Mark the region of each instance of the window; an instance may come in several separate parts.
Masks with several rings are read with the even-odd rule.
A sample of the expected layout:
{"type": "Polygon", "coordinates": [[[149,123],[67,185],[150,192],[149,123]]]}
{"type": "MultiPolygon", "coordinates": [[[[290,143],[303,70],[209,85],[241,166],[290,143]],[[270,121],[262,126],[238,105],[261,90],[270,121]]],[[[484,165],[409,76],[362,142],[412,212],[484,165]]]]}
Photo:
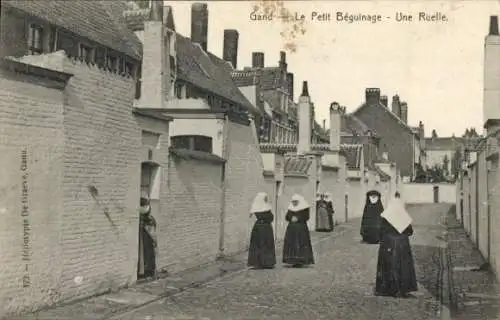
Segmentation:
{"type": "Polygon", "coordinates": [[[126,75],[130,76],[131,77],[135,78],[135,71],[136,67],[134,63],[130,62],[125,62],[125,71],[126,75]]]}
{"type": "Polygon", "coordinates": [[[43,29],[41,26],[34,24],[30,24],[28,32],[28,46],[29,54],[36,55],[41,54],[43,51],[43,29]]]}
{"type": "Polygon", "coordinates": [[[118,58],[114,56],[108,55],[106,61],[106,65],[108,69],[114,72],[117,72],[118,70],[118,58]]]}
{"type": "Polygon", "coordinates": [[[175,87],[175,95],[177,99],[182,99],[182,85],[178,84],[176,84],[175,87]]]}
{"type": "Polygon", "coordinates": [[[210,137],[198,135],[181,135],[177,136],[171,137],[171,144],[173,148],[178,149],[184,149],[204,152],[208,153],[212,153],[212,138],[210,137]]]}
{"type": "Polygon", "coordinates": [[[94,48],[91,47],[84,44],[80,44],[79,49],[79,55],[80,59],[81,59],[88,63],[93,63],[95,60],[94,52],[94,48]]]}

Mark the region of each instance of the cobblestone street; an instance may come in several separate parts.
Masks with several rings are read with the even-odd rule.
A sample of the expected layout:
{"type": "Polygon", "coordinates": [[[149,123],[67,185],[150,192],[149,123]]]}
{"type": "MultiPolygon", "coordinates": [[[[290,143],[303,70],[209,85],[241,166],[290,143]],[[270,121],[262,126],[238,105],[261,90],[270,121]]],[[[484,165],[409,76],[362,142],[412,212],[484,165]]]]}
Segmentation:
{"type": "Polygon", "coordinates": [[[414,218],[415,234],[412,239],[420,289],[411,299],[398,299],[383,297],[377,297],[373,295],[376,267],[377,246],[361,244],[359,234],[359,220],[354,220],[346,226],[344,232],[321,240],[315,245],[316,264],[310,268],[298,269],[287,268],[282,265],[273,270],[244,270],[205,284],[198,288],[193,288],[126,314],[117,316],[113,319],[149,319],[153,320],[168,319],[377,319],[441,319],[439,298],[440,256],[441,236],[444,229],[441,225],[442,211],[446,206],[440,205],[410,206],[410,212],[414,218]]]}

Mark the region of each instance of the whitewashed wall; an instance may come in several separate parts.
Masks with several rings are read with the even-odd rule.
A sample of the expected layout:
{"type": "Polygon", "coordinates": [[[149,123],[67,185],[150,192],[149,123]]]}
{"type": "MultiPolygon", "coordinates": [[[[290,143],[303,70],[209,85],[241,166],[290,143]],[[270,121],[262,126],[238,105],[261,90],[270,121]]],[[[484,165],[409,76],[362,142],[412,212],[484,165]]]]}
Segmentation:
{"type": "Polygon", "coordinates": [[[403,198],[406,203],[434,203],[434,193],[433,189],[435,185],[439,187],[439,203],[456,203],[456,184],[434,184],[404,183],[401,187],[401,193],[403,198]]]}

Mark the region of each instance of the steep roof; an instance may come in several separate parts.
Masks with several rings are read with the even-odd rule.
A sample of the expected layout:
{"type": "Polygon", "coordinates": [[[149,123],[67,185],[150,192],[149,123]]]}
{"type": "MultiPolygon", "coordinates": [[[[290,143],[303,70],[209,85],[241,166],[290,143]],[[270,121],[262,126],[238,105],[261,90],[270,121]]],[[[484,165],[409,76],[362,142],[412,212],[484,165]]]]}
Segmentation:
{"type": "Polygon", "coordinates": [[[231,67],[228,63],[209,52],[205,52],[198,44],[194,43],[189,39],[177,33],[176,41],[177,47],[177,54],[178,68],[177,79],[183,80],[203,89],[221,96],[248,109],[249,112],[261,112],[249,102],[243,94],[236,86],[233,81],[230,74],[231,67]]]}
{"type": "MultiPolygon", "coordinates": [[[[233,80],[238,87],[255,85],[259,83],[261,90],[273,90],[281,88],[281,68],[277,67],[266,67],[264,68],[245,68],[242,70],[233,70],[231,75],[232,75],[233,80]]],[[[286,85],[286,79],[283,79],[284,84],[286,85]]]]}
{"type": "Polygon", "coordinates": [[[385,107],[382,103],[378,102],[380,103],[370,104],[364,103],[355,110],[355,111],[351,113],[356,116],[363,110],[367,107],[373,107],[377,108],[383,112],[388,113],[394,120],[396,122],[402,127],[410,132],[414,135],[416,134],[409,125],[405,123],[387,107],[385,107]]]}
{"type": "Polygon", "coordinates": [[[2,5],[14,8],[30,15],[46,21],[56,26],[67,30],[82,37],[86,38],[136,59],[140,59],[142,54],[142,46],[140,41],[131,30],[128,29],[122,15],[127,5],[125,1],[58,1],[50,0],[38,1],[16,0],[2,0],[2,5]]]}
{"type": "Polygon", "coordinates": [[[343,133],[357,135],[363,135],[367,133],[370,129],[364,122],[354,115],[352,114],[342,114],[341,128],[341,132],[343,133]]]}
{"type": "Polygon", "coordinates": [[[464,139],[460,137],[437,137],[435,138],[425,138],[425,146],[426,150],[442,151],[449,150],[456,150],[456,148],[464,142],[464,139]]]}

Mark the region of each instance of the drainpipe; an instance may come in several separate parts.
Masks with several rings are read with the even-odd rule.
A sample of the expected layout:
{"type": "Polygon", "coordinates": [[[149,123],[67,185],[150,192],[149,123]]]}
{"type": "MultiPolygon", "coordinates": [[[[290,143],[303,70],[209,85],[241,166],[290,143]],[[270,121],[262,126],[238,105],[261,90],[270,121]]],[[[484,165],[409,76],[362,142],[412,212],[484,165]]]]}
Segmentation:
{"type": "Polygon", "coordinates": [[[222,154],[225,161],[222,165],[221,176],[221,197],[220,201],[221,205],[220,220],[219,231],[220,229],[219,240],[219,246],[217,255],[215,260],[222,260],[225,256],[224,250],[225,248],[225,227],[226,205],[227,182],[226,177],[226,170],[228,165],[229,155],[229,143],[228,139],[229,135],[229,120],[227,114],[224,116],[223,129],[223,147],[222,154]]]}

